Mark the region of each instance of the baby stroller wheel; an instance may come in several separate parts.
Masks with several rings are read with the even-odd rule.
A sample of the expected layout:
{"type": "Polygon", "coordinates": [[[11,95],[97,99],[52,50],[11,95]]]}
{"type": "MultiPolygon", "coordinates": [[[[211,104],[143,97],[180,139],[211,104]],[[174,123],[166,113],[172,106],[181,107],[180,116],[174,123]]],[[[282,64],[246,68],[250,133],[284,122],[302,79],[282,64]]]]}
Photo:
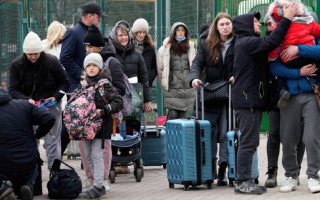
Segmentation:
{"type": "Polygon", "coordinates": [[[136,171],[136,176],[135,174],[136,182],[141,182],[142,176],[142,168],[137,168],[136,171]]]}
{"type": "Polygon", "coordinates": [[[115,170],[112,169],[111,171],[110,169],[109,176],[110,183],[114,183],[115,182],[115,178],[116,174],[115,176],[115,170]]]}

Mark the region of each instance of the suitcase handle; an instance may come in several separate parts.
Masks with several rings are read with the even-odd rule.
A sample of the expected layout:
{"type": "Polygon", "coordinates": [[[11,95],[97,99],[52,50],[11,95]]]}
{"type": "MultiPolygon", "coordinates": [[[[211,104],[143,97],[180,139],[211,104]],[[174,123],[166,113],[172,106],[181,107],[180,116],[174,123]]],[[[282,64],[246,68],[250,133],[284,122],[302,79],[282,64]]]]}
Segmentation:
{"type": "MultiPolygon", "coordinates": [[[[155,115],[156,121],[156,136],[157,138],[160,137],[159,129],[158,114],[157,110],[154,109],[156,116],[155,115]]],[[[146,128],[146,123],[145,112],[142,114],[144,115],[143,118],[143,135],[146,139],[147,135],[146,128]]]]}
{"type": "MultiPolygon", "coordinates": [[[[198,83],[200,87],[200,94],[201,110],[201,120],[204,120],[204,99],[203,101],[204,97],[204,87],[207,85],[205,84],[201,81],[198,81],[198,83]]],[[[199,119],[198,108],[198,94],[196,91],[196,119],[199,119]]]]}

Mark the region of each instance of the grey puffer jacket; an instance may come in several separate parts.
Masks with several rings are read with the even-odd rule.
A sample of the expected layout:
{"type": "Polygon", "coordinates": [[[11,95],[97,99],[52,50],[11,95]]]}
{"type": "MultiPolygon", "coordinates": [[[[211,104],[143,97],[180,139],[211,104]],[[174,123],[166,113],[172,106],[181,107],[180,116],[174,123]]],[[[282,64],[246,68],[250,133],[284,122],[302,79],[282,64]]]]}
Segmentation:
{"type": "MultiPolygon", "coordinates": [[[[171,47],[171,43],[168,43],[169,39],[170,38],[166,38],[158,51],[157,60],[158,78],[161,84],[163,90],[164,96],[164,106],[169,109],[181,110],[183,111],[192,110],[194,105],[195,90],[189,86],[189,75],[192,62],[195,57],[195,50],[193,42],[189,41],[190,48],[187,54],[182,54],[181,56],[175,55],[170,51],[171,47]]],[[[176,23],[172,29],[173,32],[174,28],[180,25],[185,26],[187,28],[183,23],[176,23]]]]}

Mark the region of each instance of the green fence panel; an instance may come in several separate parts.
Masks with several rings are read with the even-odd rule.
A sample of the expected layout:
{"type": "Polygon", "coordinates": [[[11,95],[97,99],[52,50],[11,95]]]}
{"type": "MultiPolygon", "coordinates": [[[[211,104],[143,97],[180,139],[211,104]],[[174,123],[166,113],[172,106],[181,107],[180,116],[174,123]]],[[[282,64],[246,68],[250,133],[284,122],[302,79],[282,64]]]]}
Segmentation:
{"type": "Polygon", "coordinates": [[[22,46],[21,45],[21,37],[22,29],[20,15],[20,1],[14,1],[0,1],[0,18],[1,22],[0,41],[0,55],[1,59],[0,66],[0,84],[1,82],[0,88],[7,89],[8,85],[9,77],[8,75],[11,61],[20,54],[22,46]]]}

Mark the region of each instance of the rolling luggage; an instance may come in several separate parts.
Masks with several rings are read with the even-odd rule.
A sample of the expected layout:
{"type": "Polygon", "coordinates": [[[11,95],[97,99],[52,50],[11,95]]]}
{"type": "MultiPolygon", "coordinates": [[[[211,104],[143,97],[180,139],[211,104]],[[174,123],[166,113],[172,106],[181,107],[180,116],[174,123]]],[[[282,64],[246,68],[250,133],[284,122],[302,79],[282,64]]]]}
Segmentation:
{"type": "MultiPolygon", "coordinates": [[[[206,184],[208,188],[211,188],[213,182],[212,169],[212,147],[211,128],[210,121],[204,120],[204,111],[202,114],[202,120],[198,120],[198,100],[196,96],[196,119],[182,119],[168,120],[166,124],[167,152],[167,173],[169,184],[169,188],[174,188],[174,184],[180,184],[184,185],[184,189],[188,190],[189,186],[196,187],[197,185],[206,184]]],[[[201,87],[201,98],[203,100],[203,87],[201,87]]],[[[204,110],[204,102],[201,100],[202,104],[202,111],[204,110]]]]}
{"type": "MultiPolygon", "coordinates": [[[[238,146],[240,143],[240,137],[241,133],[239,129],[235,128],[235,119],[233,119],[233,125],[234,129],[232,131],[231,126],[231,118],[232,114],[231,105],[231,84],[229,87],[229,130],[227,133],[227,150],[228,154],[227,158],[228,164],[228,174],[229,186],[233,188],[233,181],[235,180],[236,176],[236,168],[237,170],[236,162],[238,146]]],[[[258,164],[257,150],[256,150],[253,155],[252,165],[251,176],[252,178],[255,182],[257,184],[259,183],[258,179],[259,175],[258,164]]]]}
{"type": "Polygon", "coordinates": [[[165,170],[166,168],[167,159],[166,154],[166,134],[165,127],[163,126],[159,126],[158,123],[158,119],[157,121],[158,116],[156,112],[156,125],[154,126],[146,126],[145,118],[144,116],[144,121],[141,132],[142,149],[141,154],[142,159],[144,167],[145,166],[161,166],[161,164],[165,170]]]}
{"type": "Polygon", "coordinates": [[[68,160],[72,159],[76,159],[77,157],[81,157],[80,152],[78,146],[78,141],[74,140],[70,140],[70,142],[67,147],[66,150],[67,158],[68,160]]]}

